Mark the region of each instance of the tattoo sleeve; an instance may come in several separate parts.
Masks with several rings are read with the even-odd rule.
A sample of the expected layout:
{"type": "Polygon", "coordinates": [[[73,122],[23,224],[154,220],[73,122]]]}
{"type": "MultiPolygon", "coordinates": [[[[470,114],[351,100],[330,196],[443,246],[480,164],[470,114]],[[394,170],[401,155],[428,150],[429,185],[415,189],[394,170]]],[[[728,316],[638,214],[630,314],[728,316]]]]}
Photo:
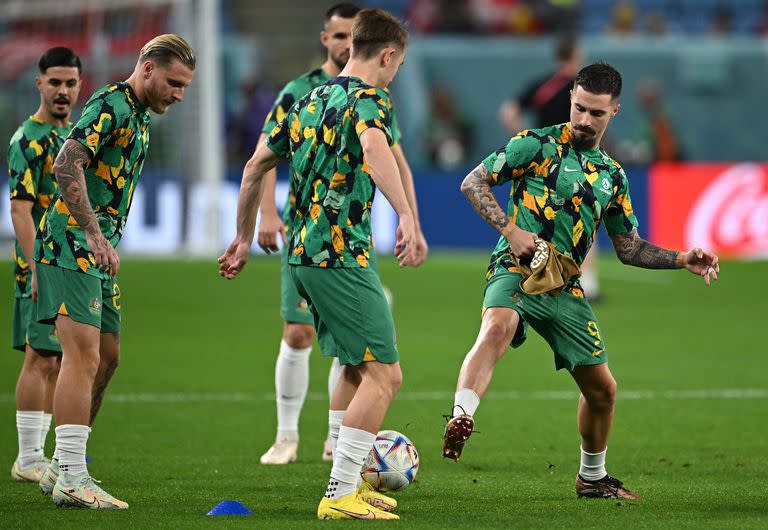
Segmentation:
{"type": "Polygon", "coordinates": [[[461,185],[461,190],[475,209],[480,215],[484,219],[495,229],[501,233],[510,225],[509,219],[504,211],[499,204],[492,191],[487,171],[482,163],[466,176],[461,185]]]}
{"type": "Polygon", "coordinates": [[[650,269],[674,269],[679,268],[677,261],[678,252],[658,247],[639,237],[636,229],[628,233],[612,235],[611,240],[618,258],[625,264],[650,269]]]}
{"type": "Polygon", "coordinates": [[[76,140],[66,140],[55,161],[54,172],[59,188],[62,199],[66,204],[71,214],[85,232],[91,234],[99,231],[98,221],[89,200],[85,180],[84,167],[90,160],[90,156],[86,148],[76,140]]]}

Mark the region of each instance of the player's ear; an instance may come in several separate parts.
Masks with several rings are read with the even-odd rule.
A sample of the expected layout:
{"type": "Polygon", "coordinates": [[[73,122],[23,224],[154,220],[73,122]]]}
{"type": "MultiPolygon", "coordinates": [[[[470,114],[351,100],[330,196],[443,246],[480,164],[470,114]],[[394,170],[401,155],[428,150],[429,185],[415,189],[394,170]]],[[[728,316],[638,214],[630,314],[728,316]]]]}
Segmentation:
{"type": "Polygon", "coordinates": [[[613,110],[611,118],[612,117],[613,117],[617,114],[620,109],[621,105],[618,103],[617,102],[613,110]]]}
{"type": "Polygon", "coordinates": [[[151,60],[147,60],[143,63],[142,68],[142,74],[144,79],[148,79],[151,75],[155,67],[155,63],[151,60]]]}
{"type": "Polygon", "coordinates": [[[327,48],[327,42],[329,38],[328,34],[325,30],[321,30],[320,35],[320,41],[323,46],[327,48]]]}
{"type": "Polygon", "coordinates": [[[381,51],[380,59],[381,57],[380,64],[381,67],[387,67],[392,59],[396,51],[395,49],[390,47],[386,47],[381,51]]]}
{"type": "Polygon", "coordinates": [[[35,84],[39,91],[41,89],[43,82],[43,81],[40,76],[39,75],[35,77],[35,84]]]}

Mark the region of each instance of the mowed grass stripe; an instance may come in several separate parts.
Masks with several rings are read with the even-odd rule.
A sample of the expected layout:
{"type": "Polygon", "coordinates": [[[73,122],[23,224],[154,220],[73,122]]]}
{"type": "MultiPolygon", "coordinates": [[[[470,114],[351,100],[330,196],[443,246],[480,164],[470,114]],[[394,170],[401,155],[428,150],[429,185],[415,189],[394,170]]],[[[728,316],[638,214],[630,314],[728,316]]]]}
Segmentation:
{"type": "MultiPolygon", "coordinates": [[[[148,393],[118,394],[105,397],[108,402],[119,403],[158,403],[275,401],[275,394],[269,393],[261,394],[239,393],[148,393]]],[[[768,388],[757,389],[718,389],[658,391],[646,390],[622,391],[618,398],[628,400],[681,399],[768,399],[768,388]]],[[[537,400],[572,400],[578,398],[579,393],[568,391],[537,391],[533,392],[488,392],[483,399],[496,401],[537,400]]],[[[410,392],[398,393],[396,399],[410,401],[444,401],[453,399],[453,393],[449,392],[430,391],[410,392]]],[[[306,401],[328,401],[328,395],[318,392],[311,392],[306,397],[306,401]]],[[[0,396],[0,402],[13,402],[14,396],[10,394],[0,396]]]]}

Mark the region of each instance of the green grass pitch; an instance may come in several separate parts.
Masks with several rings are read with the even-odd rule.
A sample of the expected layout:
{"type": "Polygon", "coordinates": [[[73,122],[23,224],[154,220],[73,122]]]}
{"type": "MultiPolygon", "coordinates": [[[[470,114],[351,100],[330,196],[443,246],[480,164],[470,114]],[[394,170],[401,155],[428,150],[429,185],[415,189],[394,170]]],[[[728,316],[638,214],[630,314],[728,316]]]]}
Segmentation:
{"type": "MultiPolygon", "coordinates": [[[[477,335],[487,254],[433,254],[421,269],[398,271],[393,259],[381,259],[382,278],[392,291],[405,382],[382,427],[407,433],[421,453],[421,469],[414,485],[397,495],[402,528],[768,528],[768,404],[765,263],[723,263],[721,280],[711,287],[684,271],[648,271],[621,266],[612,256],[600,260],[605,300],[595,307],[619,389],[616,418],[608,452],[608,470],[645,498],[637,503],[576,499],[573,488],[580,450],[575,422],[577,390],[567,373],[554,371],[551,352],[535,332],[522,349],[508,351],[476,416],[477,430],[458,465],[439,457],[444,414],[449,411],[459,365],[477,335]]],[[[0,337],[0,478],[0,528],[296,528],[337,526],[314,518],[330,467],[319,460],[327,426],[327,358],[312,352],[310,394],[302,415],[299,463],[268,468],[257,461],[275,437],[274,365],[280,334],[278,260],[252,259],[241,278],[228,283],[216,275],[216,263],[124,260],[119,279],[123,294],[122,364],[116,374],[89,442],[90,470],[107,490],[130,503],[129,511],[105,513],[58,509],[32,485],[12,483],[9,471],[16,453],[13,392],[22,356],[9,348],[12,274],[9,260],[0,265],[0,300],[5,300],[0,337]],[[207,517],[205,512],[224,499],[240,500],[255,512],[253,516],[207,517]]]]}

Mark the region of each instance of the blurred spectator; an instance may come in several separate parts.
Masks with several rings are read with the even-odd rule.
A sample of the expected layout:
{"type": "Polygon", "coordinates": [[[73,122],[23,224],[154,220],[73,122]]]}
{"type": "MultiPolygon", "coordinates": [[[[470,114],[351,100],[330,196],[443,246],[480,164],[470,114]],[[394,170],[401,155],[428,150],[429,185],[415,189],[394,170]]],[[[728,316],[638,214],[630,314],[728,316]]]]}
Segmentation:
{"type": "Polygon", "coordinates": [[[667,24],[663,13],[659,11],[652,11],[647,16],[645,20],[645,30],[648,35],[654,37],[660,37],[666,34],[667,30],[667,24]]]}
{"type": "Polygon", "coordinates": [[[637,12],[635,4],[628,0],[623,0],[615,5],[612,14],[612,19],[606,31],[611,35],[619,37],[625,37],[635,34],[635,27],[637,12]]]}
{"type": "Polygon", "coordinates": [[[655,79],[646,79],[639,83],[635,94],[637,102],[644,115],[644,120],[637,133],[632,139],[622,142],[617,147],[617,153],[625,164],[648,164],[659,161],[675,161],[684,159],[680,144],[669,115],[665,110],[660,85],[655,79]]]}
{"type": "Polygon", "coordinates": [[[472,33],[476,31],[475,19],[470,11],[470,0],[413,0],[406,11],[406,16],[410,26],[423,33],[437,32],[448,33],[472,33]]]}
{"type": "Polygon", "coordinates": [[[461,114],[456,105],[454,97],[446,87],[437,86],[432,89],[430,96],[430,114],[427,125],[427,149],[431,163],[442,169],[453,169],[461,166],[465,163],[467,153],[470,149],[471,129],[468,121],[461,114]]]}
{"type": "Polygon", "coordinates": [[[713,14],[710,29],[710,34],[716,37],[727,37],[732,32],[732,23],[731,14],[729,10],[722,6],[716,9],[713,14]]]}
{"type": "Polygon", "coordinates": [[[227,124],[227,141],[228,161],[230,166],[241,166],[251,157],[258,141],[266,117],[276,96],[276,89],[259,79],[251,79],[241,83],[240,87],[244,104],[241,109],[228,109],[227,124]]]}
{"type": "Polygon", "coordinates": [[[555,55],[557,70],[553,73],[535,80],[524,89],[516,100],[510,99],[503,102],[498,112],[499,120],[511,136],[528,127],[522,114],[523,110],[535,113],[536,119],[533,127],[540,127],[558,124],[569,121],[570,93],[574,80],[583,60],[583,54],[575,37],[571,35],[563,35],[556,44],[555,55]]]}

